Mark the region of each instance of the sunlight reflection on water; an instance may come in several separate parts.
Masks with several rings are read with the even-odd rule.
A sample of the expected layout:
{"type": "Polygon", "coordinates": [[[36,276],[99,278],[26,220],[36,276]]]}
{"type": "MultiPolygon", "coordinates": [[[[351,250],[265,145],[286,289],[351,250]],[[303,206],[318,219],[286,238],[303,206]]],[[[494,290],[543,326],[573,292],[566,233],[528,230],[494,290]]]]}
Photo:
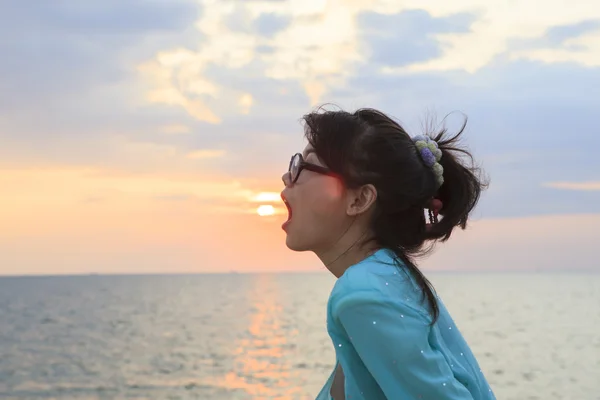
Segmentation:
{"type": "MultiPolygon", "coordinates": [[[[334,366],[334,352],[325,328],[326,302],[334,280],[326,274],[275,274],[255,275],[234,274],[228,275],[29,278],[0,278],[0,399],[110,399],[114,398],[244,400],[313,400],[334,366]]],[[[431,279],[472,347],[499,399],[570,399],[599,400],[600,351],[600,275],[550,274],[435,274],[431,279]]]]}

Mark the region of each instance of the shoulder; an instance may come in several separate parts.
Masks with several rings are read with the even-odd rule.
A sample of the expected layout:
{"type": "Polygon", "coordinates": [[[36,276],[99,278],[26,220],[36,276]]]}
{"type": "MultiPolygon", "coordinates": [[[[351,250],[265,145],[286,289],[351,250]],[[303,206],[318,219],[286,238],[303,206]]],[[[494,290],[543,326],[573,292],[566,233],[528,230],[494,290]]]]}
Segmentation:
{"type": "Polygon", "coordinates": [[[351,267],[338,279],[331,293],[330,300],[331,314],[336,317],[345,310],[356,310],[366,307],[374,311],[381,308],[394,309],[408,313],[412,310],[415,314],[427,315],[426,311],[420,306],[421,292],[403,267],[402,263],[395,260],[388,252],[384,253],[380,251],[375,257],[371,257],[358,264],[351,267]]]}
{"type": "Polygon", "coordinates": [[[386,257],[381,257],[381,250],[374,255],[348,268],[340,278],[335,283],[332,293],[332,298],[340,298],[352,293],[361,292],[367,293],[380,291],[390,276],[397,275],[400,270],[394,258],[385,253],[386,257]]]}

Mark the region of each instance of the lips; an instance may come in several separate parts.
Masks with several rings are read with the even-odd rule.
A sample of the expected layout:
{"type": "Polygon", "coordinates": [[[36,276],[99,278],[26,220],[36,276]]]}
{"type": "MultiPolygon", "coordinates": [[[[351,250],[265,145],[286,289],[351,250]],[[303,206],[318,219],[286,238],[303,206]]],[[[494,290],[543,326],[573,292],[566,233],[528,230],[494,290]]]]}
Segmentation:
{"type": "Polygon", "coordinates": [[[282,200],[286,207],[288,211],[288,216],[287,220],[283,223],[282,227],[284,230],[291,221],[292,217],[292,210],[291,206],[283,194],[281,196],[282,200]]]}

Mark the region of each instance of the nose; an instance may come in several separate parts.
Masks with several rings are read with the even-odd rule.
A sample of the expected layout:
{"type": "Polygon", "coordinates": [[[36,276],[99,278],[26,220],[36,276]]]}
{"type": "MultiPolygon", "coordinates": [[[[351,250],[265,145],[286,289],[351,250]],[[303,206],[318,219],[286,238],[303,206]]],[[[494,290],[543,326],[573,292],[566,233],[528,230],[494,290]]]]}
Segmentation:
{"type": "Polygon", "coordinates": [[[287,187],[289,186],[291,181],[291,177],[289,171],[282,175],[282,180],[284,185],[287,187]]]}

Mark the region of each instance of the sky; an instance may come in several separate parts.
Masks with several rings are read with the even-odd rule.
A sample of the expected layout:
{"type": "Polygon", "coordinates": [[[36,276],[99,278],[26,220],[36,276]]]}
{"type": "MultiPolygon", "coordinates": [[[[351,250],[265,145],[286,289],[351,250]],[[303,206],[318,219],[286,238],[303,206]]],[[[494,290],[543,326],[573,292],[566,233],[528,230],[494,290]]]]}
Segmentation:
{"type": "Polygon", "coordinates": [[[466,231],[457,233],[420,264],[425,271],[600,270],[594,248],[600,237],[600,169],[598,120],[600,76],[600,5],[586,0],[547,0],[542,9],[532,1],[360,0],[103,0],[41,2],[25,0],[0,4],[0,275],[117,273],[167,273],[285,271],[321,272],[324,268],[313,254],[288,251],[280,225],[287,217],[280,202],[281,178],[291,155],[305,147],[300,117],[325,102],[350,110],[374,106],[398,119],[412,135],[418,135],[428,115],[446,116],[449,129],[459,127],[462,113],[469,117],[465,140],[491,181],[466,231]],[[274,209],[275,215],[259,216],[259,210],[274,209]]]}

